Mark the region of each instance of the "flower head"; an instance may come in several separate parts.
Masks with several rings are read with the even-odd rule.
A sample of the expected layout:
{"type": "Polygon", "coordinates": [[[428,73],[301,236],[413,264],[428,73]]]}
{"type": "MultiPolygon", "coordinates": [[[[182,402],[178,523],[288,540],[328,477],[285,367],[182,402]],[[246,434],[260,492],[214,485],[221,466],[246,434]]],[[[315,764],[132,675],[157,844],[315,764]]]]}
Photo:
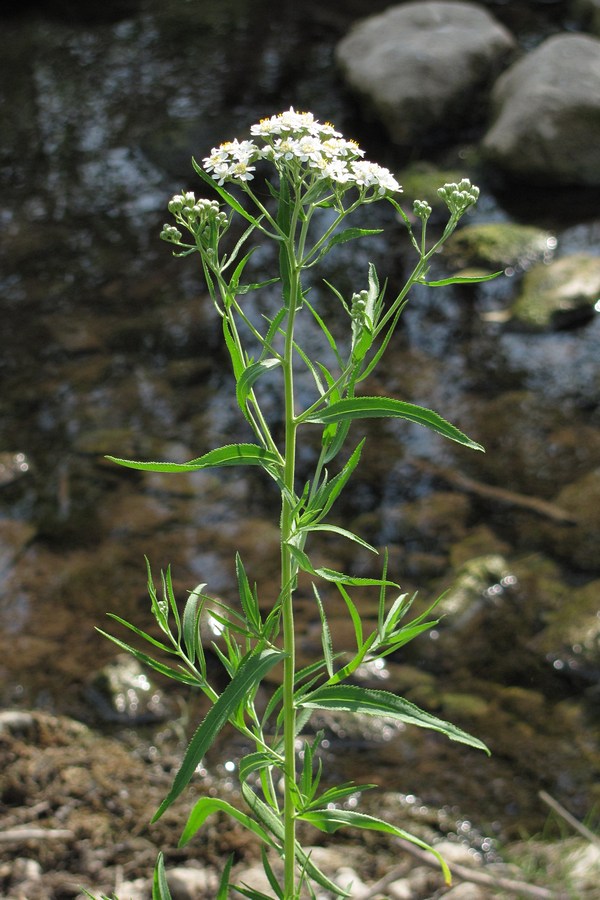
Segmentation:
{"type": "Polygon", "coordinates": [[[298,112],[292,107],[286,111],[262,120],[249,129],[254,140],[229,141],[214,149],[203,161],[204,167],[221,186],[229,180],[243,185],[254,177],[255,163],[262,159],[273,163],[281,176],[302,183],[308,188],[317,181],[329,183],[334,193],[340,194],[352,187],[357,188],[365,199],[375,199],[388,193],[401,191],[400,186],[388,169],[363,160],[364,152],[355,141],[345,139],[331,124],[319,122],[311,112],[298,112]]]}

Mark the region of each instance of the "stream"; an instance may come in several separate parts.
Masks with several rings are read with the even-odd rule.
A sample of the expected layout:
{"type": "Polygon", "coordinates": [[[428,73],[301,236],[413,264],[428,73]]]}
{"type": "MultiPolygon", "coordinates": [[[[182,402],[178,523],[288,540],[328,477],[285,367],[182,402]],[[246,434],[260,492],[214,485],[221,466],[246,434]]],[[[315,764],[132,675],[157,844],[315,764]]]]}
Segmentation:
{"type": "MultiPolygon", "coordinates": [[[[270,485],[255,472],[172,476],[134,473],[108,464],[103,455],[185,461],[221,444],[249,439],[237,406],[217,320],[194,259],[176,260],[159,237],[172,193],[200,187],[189,162],[225,139],[244,136],[251,123],[293,105],[355,137],[371,158],[398,172],[421,157],[403,158],[386,140],[382,129],[366,121],[336,75],[332,50],[354,19],[387,8],[387,0],[305,3],[238,0],[138,0],[120,17],[111,3],[91,22],[64,2],[2,16],[0,128],[0,310],[3,340],[0,355],[0,706],[42,709],[99,724],[87,689],[93,675],[115,656],[116,648],[97,634],[110,610],[146,629],[150,625],[143,555],[149,556],[155,576],[170,563],[179,598],[201,581],[218,597],[235,597],[234,553],[238,549],[267,602],[277,594],[277,522],[270,485]]],[[[449,588],[458,616],[417,641],[379,670],[364,668],[363,682],[386,687],[475,734],[491,746],[491,760],[430,734],[328,721],[331,766],[342,779],[356,777],[499,835],[539,832],[548,814],[537,794],[545,788],[582,819],[599,803],[599,607],[600,316],[580,327],[535,334],[521,332],[502,321],[520,274],[513,270],[486,286],[415,291],[396,339],[369,389],[434,408],[488,449],[476,455],[407,423],[375,423],[369,429],[363,465],[338,509],[339,520],[379,547],[390,545],[390,563],[404,588],[430,601],[449,588]]],[[[545,194],[494,188],[482,171],[482,195],[472,222],[518,222],[546,228],[562,253],[600,253],[597,198],[563,190],[553,203],[545,194]]],[[[364,285],[369,260],[398,288],[410,265],[408,242],[390,210],[368,209],[367,226],[385,225],[386,234],[335,249],[321,275],[344,291],[364,285]]],[[[487,3],[527,49],[569,24],[563,3],[487,3]]],[[[299,651],[306,662],[320,652],[320,624],[308,593],[298,601],[299,651]]],[[[369,574],[370,559],[333,540],[323,550],[325,564],[369,574]]],[[[452,147],[427,149],[426,159],[445,169],[474,158],[472,135],[452,147]]],[[[225,738],[209,765],[226,775],[219,758],[235,761],[241,750],[225,738]]],[[[349,634],[337,599],[330,598],[331,627],[342,642],[349,634]]],[[[315,282],[314,293],[335,322],[335,301],[315,282]]],[[[266,249],[255,257],[268,273],[273,260],[266,249]]],[[[373,598],[365,600],[365,621],[377,616],[373,598]]],[[[311,461],[314,448],[306,445],[299,458],[311,461]]]]}

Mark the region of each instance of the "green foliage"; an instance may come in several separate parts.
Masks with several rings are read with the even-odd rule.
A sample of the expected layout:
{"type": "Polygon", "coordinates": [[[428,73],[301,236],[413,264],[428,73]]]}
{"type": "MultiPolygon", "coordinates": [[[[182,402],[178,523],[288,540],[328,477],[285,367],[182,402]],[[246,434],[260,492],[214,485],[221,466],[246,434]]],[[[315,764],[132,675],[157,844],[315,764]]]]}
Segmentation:
{"type": "MultiPolygon", "coordinates": [[[[202,796],[193,805],[179,844],[187,844],[212,814],[226,815],[258,839],[270,888],[276,900],[298,900],[302,886],[314,897],[314,884],[341,898],[350,895],[321,871],[296,839],[296,822],[301,821],[329,834],[344,826],[402,837],[433,853],[449,881],[447,866],[435,850],[394,825],[343,805],[375,786],[346,783],[321,790],[323,733],[305,740],[301,761],[296,758],[296,743],[316,710],[386,717],[440,733],[471,748],[488,751],[482,742],[392,693],[351,683],[358,666],[390,655],[437,623],[432,616],[437,602],[408,622],[404,622],[413,602],[388,575],[387,551],[378,576],[358,576],[313,563],[312,544],[327,532],[352,542],[376,556],[376,547],[327,517],[360,463],[365,437],[348,454],[344,453],[350,428],[369,418],[401,418],[470,449],[483,450],[479,444],[432,410],[392,397],[362,395],[358,389],[382,359],[414,284],[443,285],[488,279],[463,277],[427,281],[429,262],[479,195],[466,179],[439,189],[450,216],[441,238],[428,243],[426,230],[431,208],[425,201],[415,201],[414,213],[420,224],[419,235],[395,198],[400,186],[388,170],[363,160],[357,146],[308,114],[291,110],[251,128],[263,144],[238,140],[221,146],[193,169],[220,200],[197,200],[192,192],[174,196],[168,207],[178,226],[165,225],[161,237],[176,246],[176,256],[198,252],[205,280],[221,325],[236,384],[235,397],[255,442],[224,445],[185,463],[132,461],[108,456],[116,464],[141,471],[176,473],[239,465],[261,468],[277,486],[280,504],[281,576],[279,594],[267,609],[239,556],[235,560],[239,608],[209,596],[203,583],[191,592],[180,613],[169,570],[162,574],[159,596],[148,563],[148,591],[159,638],[114,614],[110,618],[149,646],[151,654],[106,634],[115,644],[165,676],[204,692],[211,708],[194,733],[168,793],[154,816],[154,822],[181,796],[198,771],[202,759],[226,724],[238,730],[251,749],[238,765],[243,810],[223,799],[202,796]],[[367,285],[347,299],[332,285],[326,284],[338,301],[343,334],[337,321],[326,321],[313,294],[309,303],[304,277],[335,246],[378,233],[382,230],[341,226],[360,205],[389,201],[406,227],[418,260],[410,277],[395,298],[389,299],[372,263],[368,266],[367,285]],[[295,649],[294,599],[300,573],[312,581],[315,609],[321,623],[323,657],[298,670],[295,649]],[[257,245],[247,243],[258,236],[278,244],[279,271],[274,278],[242,283],[257,245]],[[345,604],[354,636],[355,648],[337,647],[328,619],[328,591],[338,591],[345,604]],[[300,485],[296,469],[297,450],[303,433],[321,428],[320,451],[310,478],[300,485]],[[244,309],[249,295],[275,283],[280,287],[280,308],[260,323],[244,309]],[[284,438],[274,433],[260,398],[267,375],[269,384],[279,379],[284,412],[284,438]],[[324,339],[328,356],[314,360],[296,336],[296,323],[301,314],[310,317],[324,339]],[[355,589],[376,589],[379,600],[376,627],[366,634],[355,589]],[[268,159],[277,171],[263,202],[252,189],[254,162],[268,159]],[[255,702],[259,685],[279,666],[282,678],[259,715],[255,702]],[[314,393],[300,410],[293,382],[301,365],[311,378],[314,393]],[[220,661],[227,686],[219,691],[209,682],[206,652],[220,661]],[[220,640],[204,647],[201,626],[206,616],[219,626],[220,640]],[[241,218],[246,229],[231,250],[225,238],[234,218],[241,218]],[[325,206],[332,212],[326,223],[314,213],[325,206]],[[284,861],[281,879],[271,861],[278,856],[284,861]],[[231,184],[245,195],[242,203],[224,184],[231,184]]],[[[244,884],[231,884],[232,857],[224,866],[216,900],[226,900],[232,892],[256,900],[269,896],[244,884]]],[[[162,853],[154,873],[152,900],[167,900],[169,895],[162,853]]]]}

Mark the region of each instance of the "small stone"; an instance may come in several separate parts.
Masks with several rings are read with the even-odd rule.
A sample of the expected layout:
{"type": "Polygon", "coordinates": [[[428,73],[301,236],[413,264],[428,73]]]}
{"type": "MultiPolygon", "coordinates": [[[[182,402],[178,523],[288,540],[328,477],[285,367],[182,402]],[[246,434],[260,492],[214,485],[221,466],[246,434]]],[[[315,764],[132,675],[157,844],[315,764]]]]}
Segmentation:
{"type": "Polygon", "coordinates": [[[449,891],[443,895],[446,899],[451,897],[451,900],[485,900],[489,896],[481,887],[469,882],[463,882],[465,883],[458,884],[449,891]]]}
{"type": "Polygon", "coordinates": [[[203,868],[182,866],[166,870],[167,881],[173,900],[195,900],[199,897],[212,896],[216,893],[218,885],[215,875],[203,868]]]}

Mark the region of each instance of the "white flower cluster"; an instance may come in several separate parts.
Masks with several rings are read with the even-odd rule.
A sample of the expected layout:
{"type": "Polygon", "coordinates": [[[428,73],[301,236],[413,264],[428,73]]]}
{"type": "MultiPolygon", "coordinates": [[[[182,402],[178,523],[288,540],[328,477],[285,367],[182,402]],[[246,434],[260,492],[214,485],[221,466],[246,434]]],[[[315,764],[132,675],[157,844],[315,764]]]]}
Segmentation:
{"type": "Polygon", "coordinates": [[[372,188],[374,193],[380,195],[402,189],[388,169],[362,159],[364,153],[354,141],[345,139],[330,123],[321,124],[311,112],[297,112],[291,107],[289,110],[261,121],[251,127],[251,136],[262,139],[262,143],[247,140],[227,142],[212,150],[210,155],[203,160],[205,170],[213,175],[219,186],[228,181],[246,182],[254,178],[255,164],[260,159],[271,160],[281,172],[300,173],[303,168],[316,180],[324,179],[345,188],[354,186],[364,190],[372,188]]]}

